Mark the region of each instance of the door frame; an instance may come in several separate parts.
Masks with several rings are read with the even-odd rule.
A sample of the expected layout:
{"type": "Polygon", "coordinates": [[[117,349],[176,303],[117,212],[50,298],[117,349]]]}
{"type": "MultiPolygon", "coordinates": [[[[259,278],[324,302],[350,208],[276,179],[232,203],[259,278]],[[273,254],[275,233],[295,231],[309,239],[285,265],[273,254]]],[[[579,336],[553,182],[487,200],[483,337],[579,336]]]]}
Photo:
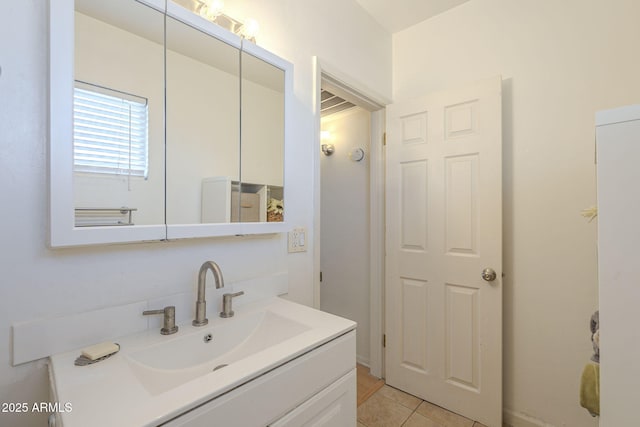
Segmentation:
{"type": "Polygon", "coordinates": [[[320,310],[320,223],[321,207],[320,144],[321,117],[320,113],[321,89],[323,85],[331,87],[333,93],[363,108],[371,113],[370,170],[370,255],[370,371],[373,376],[384,377],[384,353],[383,346],[384,320],[385,234],[384,163],[385,165],[384,149],[385,105],[390,104],[390,100],[371,89],[363,86],[354,79],[315,55],[313,59],[314,117],[314,136],[313,165],[314,216],[313,241],[313,307],[320,310]]]}

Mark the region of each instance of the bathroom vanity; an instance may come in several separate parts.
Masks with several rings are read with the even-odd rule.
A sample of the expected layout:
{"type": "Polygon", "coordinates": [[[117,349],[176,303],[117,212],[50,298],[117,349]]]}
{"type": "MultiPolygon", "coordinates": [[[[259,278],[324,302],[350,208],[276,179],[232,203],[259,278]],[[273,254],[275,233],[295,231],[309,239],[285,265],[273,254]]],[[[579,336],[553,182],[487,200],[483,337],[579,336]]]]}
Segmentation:
{"type": "Polygon", "coordinates": [[[231,319],[212,318],[206,327],[195,327],[188,323],[179,326],[179,332],[168,337],[155,330],[119,338],[120,352],[93,365],[75,366],[74,362],[81,349],[50,356],[51,402],[69,403],[72,410],[55,414],[55,427],[118,426],[122,427],[165,426],[300,426],[311,422],[315,425],[349,426],[354,424],[356,417],[355,322],[275,297],[242,306],[231,319]]]}
{"type": "MultiPolygon", "coordinates": [[[[288,230],[284,201],[288,200],[285,169],[293,94],[293,65],[242,36],[216,25],[202,10],[209,2],[150,0],[51,0],[49,9],[50,71],[49,94],[50,248],[210,237],[281,233],[288,230]]],[[[104,360],[83,366],[74,365],[81,348],[50,356],[51,400],[63,409],[49,420],[55,427],[230,426],[300,425],[308,423],[335,426],[356,424],[355,323],[272,296],[246,304],[224,319],[210,314],[207,325],[203,279],[198,295],[194,325],[190,322],[175,325],[177,301],[162,310],[140,310],[140,314],[165,314],[164,336],[159,328],[116,338],[121,350],[104,360]]],[[[73,343],[94,341],[83,329],[78,327],[73,343]]],[[[262,285],[252,291],[245,289],[248,299],[269,293],[262,285]]],[[[95,342],[119,334],[94,330],[95,342]]],[[[32,342],[18,327],[17,342],[32,342]]],[[[136,311],[130,319],[140,323],[136,311]]]]}
{"type": "MultiPolygon", "coordinates": [[[[223,28],[202,10],[211,3],[185,0],[51,0],[49,8],[49,96],[50,248],[261,234],[275,235],[288,231],[287,212],[286,160],[293,101],[293,64],[251,42],[251,38],[223,28]]],[[[262,284],[246,294],[253,301],[234,310],[222,309],[229,319],[210,315],[207,325],[203,273],[200,278],[194,323],[175,324],[177,300],[163,310],[153,305],[134,312],[127,319],[144,325],[143,314],[165,314],[164,336],[158,328],[114,339],[121,350],[104,360],[83,366],[73,364],[82,350],[65,347],[45,353],[30,351],[32,325],[14,329],[14,340],[21,362],[57,351],[66,351],[50,357],[51,400],[63,409],[49,420],[56,427],[228,426],[351,425],[356,424],[355,323],[272,296],[287,292],[281,289],[256,302],[270,291],[262,284]]],[[[90,327],[68,328],[74,346],[126,333],[109,323],[101,332],[90,327]]],[[[119,307],[105,307],[108,312],[120,313],[119,307]]]]}

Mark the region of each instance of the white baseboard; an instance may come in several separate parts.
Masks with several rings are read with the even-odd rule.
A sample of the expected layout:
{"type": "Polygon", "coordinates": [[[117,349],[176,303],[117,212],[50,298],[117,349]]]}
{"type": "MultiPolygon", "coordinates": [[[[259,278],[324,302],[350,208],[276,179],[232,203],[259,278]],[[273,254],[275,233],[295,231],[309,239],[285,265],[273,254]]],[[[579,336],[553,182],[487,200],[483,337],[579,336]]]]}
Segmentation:
{"type": "Polygon", "coordinates": [[[362,357],[358,355],[356,355],[356,361],[357,363],[369,368],[370,366],[370,360],[367,358],[362,357]]]}
{"type": "Polygon", "coordinates": [[[507,409],[503,409],[503,426],[510,427],[554,427],[553,425],[548,423],[544,421],[528,415],[511,410],[507,409]]]}

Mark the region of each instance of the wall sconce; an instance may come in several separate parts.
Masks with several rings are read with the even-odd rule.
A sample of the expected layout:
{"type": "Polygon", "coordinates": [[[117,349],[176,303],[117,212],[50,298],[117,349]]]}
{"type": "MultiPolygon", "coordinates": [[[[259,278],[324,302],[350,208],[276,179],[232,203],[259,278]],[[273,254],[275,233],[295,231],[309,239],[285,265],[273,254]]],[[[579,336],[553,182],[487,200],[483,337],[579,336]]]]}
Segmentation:
{"type": "Polygon", "coordinates": [[[216,24],[249,41],[256,42],[255,38],[259,30],[258,22],[254,19],[248,18],[244,23],[223,13],[224,3],[222,0],[194,0],[194,12],[206,19],[216,24]]]}
{"type": "MultiPolygon", "coordinates": [[[[335,148],[333,144],[323,143],[321,146],[322,151],[326,156],[330,156],[331,155],[335,152],[335,148]]],[[[321,141],[326,141],[331,139],[331,135],[330,131],[324,130],[325,131],[321,131],[320,135],[321,141]]]]}
{"type": "Polygon", "coordinates": [[[322,151],[326,156],[330,156],[335,152],[335,148],[333,144],[322,144],[321,147],[322,151]]]}

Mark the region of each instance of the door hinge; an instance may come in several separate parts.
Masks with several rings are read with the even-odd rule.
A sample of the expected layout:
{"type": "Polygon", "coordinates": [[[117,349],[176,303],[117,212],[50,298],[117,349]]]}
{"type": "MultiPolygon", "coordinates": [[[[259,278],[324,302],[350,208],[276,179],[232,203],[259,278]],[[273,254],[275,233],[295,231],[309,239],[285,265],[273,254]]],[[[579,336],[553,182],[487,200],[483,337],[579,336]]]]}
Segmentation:
{"type": "Polygon", "coordinates": [[[386,348],[386,334],[383,334],[382,341],[383,348],[386,348]]]}
{"type": "Polygon", "coordinates": [[[322,282],[323,278],[322,272],[321,270],[319,276],[320,282],[322,282]]]}
{"type": "Polygon", "coordinates": [[[386,146],[386,140],[387,140],[386,136],[386,132],[384,132],[383,135],[383,146],[386,146]]]}

